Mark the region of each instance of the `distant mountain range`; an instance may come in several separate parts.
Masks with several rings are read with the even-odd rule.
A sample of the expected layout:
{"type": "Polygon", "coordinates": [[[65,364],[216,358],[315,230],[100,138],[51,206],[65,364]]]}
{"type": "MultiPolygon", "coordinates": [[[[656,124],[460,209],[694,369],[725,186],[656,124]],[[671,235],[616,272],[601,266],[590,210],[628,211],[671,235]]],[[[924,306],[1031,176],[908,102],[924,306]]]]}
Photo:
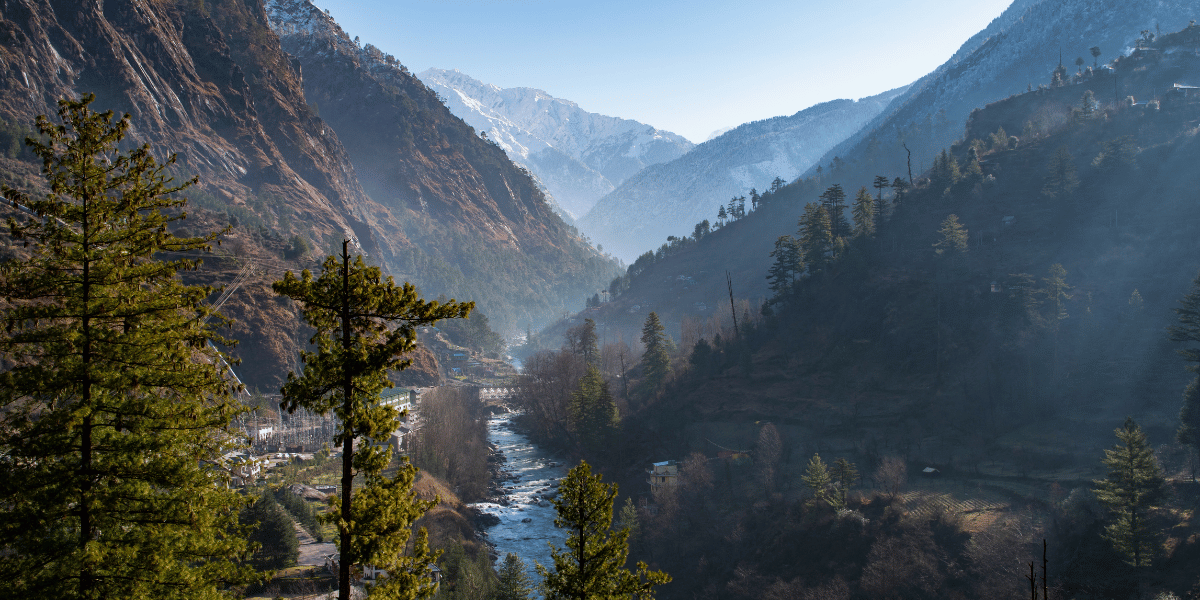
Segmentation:
{"type": "Polygon", "coordinates": [[[831,147],[856,132],[884,110],[906,88],[901,88],[858,100],[836,100],[816,105],[791,115],[744,124],[701,144],[687,154],[670,162],[646,168],[600,200],[578,223],[579,227],[611,253],[627,262],[663,243],[668,235],[689,235],[694,224],[705,219],[715,221],[718,208],[734,196],[746,196],[751,188],[765,190],[777,176],[789,182],[812,165],[831,147]]]}
{"type": "Polygon", "coordinates": [[[476,80],[456,70],[429,69],[417,75],[424,83],[444,98],[450,111],[504,149],[511,159],[525,166],[541,181],[557,203],[574,219],[586,213],[598,199],[647,166],[672,161],[695,147],[682,136],[635,121],[587,112],[573,102],[553,97],[541,90],[530,88],[502,88],[476,80]]]}

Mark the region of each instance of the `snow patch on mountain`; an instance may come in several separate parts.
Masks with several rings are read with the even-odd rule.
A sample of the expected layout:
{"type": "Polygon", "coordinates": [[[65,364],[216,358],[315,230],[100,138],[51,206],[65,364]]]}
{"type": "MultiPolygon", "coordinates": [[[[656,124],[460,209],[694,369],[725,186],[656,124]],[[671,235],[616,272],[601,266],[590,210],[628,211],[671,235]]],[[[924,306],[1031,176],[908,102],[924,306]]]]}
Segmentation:
{"type": "Polygon", "coordinates": [[[426,85],[441,95],[450,111],[504,149],[513,160],[523,165],[538,177],[561,206],[572,216],[581,216],[601,197],[645,167],[675,159],[695,146],[683,137],[636,121],[601,115],[583,110],[575,103],[533,88],[503,88],[476,80],[456,70],[429,69],[418,75],[426,85]]]}

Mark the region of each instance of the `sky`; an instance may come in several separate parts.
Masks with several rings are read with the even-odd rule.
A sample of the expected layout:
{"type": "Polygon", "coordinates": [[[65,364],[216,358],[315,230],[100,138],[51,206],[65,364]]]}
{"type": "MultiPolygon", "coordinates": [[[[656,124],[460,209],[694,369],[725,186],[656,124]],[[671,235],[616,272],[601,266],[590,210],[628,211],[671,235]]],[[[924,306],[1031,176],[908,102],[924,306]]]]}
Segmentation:
{"type": "Polygon", "coordinates": [[[350,34],[391,54],[416,74],[430,67],[456,69],[476,79],[503,87],[532,87],[573,102],[591,112],[637,120],[701,143],[716,131],[751,121],[794,113],[821,102],[841,98],[862,98],[911,83],[949,59],[961,44],[1002,13],[1012,0],[741,0],[315,0],[350,34]]]}

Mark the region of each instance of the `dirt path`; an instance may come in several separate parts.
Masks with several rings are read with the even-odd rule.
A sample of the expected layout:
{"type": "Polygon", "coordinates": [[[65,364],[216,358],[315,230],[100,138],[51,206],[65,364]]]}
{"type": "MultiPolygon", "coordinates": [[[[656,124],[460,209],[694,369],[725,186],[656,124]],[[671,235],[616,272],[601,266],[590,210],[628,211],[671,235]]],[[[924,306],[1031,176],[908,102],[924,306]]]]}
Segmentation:
{"type": "Polygon", "coordinates": [[[320,567],[324,565],[326,556],[337,552],[335,544],[331,542],[318,542],[298,524],[292,521],[299,541],[299,555],[297,561],[297,566],[316,566],[320,567]]]}

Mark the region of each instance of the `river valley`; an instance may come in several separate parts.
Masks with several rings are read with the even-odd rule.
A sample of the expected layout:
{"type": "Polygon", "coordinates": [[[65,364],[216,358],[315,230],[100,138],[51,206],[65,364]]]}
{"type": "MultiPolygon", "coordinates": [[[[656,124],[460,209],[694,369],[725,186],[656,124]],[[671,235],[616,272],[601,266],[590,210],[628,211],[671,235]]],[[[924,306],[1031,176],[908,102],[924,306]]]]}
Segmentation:
{"type": "Polygon", "coordinates": [[[507,553],[517,554],[526,564],[532,582],[540,581],[534,569],[535,562],[552,568],[549,543],[561,548],[565,545],[566,533],[554,527],[556,512],[550,501],[556,494],[558,481],[565,476],[568,469],[564,464],[533,444],[523,435],[511,427],[512,414],[499,414],[488,420],[488,440],[505,459],[499,466],[500,473],[490,501],[473,504],[480,511],[498,518],[499,522],[486,529],[487,540],[499,555],[501,561],[507,553]]]}

